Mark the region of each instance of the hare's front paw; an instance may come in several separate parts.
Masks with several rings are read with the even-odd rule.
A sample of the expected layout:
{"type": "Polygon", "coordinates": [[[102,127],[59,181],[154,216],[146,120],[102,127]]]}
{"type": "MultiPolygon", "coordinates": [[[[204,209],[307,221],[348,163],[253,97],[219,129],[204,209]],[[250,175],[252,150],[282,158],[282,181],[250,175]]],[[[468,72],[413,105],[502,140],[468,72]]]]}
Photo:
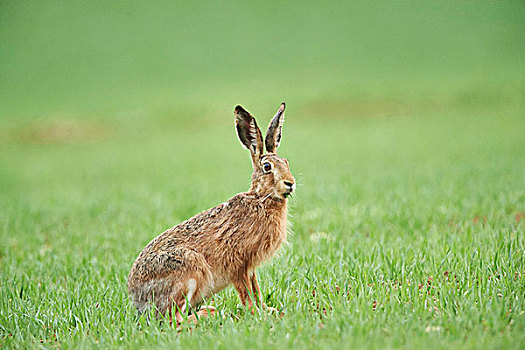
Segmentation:
{"type": "Polygon", "coordinates": [[[279,310],[273,307],[268,307],[267,305],[266,309],[269,313],[273,313],[278,314],[281,312],[279,310]]]}
{"type": "Polygon", "coordinates": [[[273,314],[279,316],[283,316],[284,314],[283,312],[273,307],[270,307],[265,304],[263,304],[263,309],[268,313],[273,314]]]}

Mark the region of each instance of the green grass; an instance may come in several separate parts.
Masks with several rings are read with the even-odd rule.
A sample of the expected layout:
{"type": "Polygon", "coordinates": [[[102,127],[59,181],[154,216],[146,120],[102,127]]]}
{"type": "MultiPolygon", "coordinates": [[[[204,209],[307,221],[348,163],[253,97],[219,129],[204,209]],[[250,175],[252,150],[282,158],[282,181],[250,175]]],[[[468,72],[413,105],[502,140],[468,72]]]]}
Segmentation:
{"type": "Polygon", "coordinates": [[[386,3],[338,4],[324,8],[309,3],[185,6],[66,4],[12,2],[1,4],[0,96],[0,158],[0,348],[171,347],[194,348],[498,348],[521,349],[525,341],[525,48],[522,43],[524,5],[520,3],[494,2],[390,5],[386,3]],[[158,233],[249,188],[251,167],[248,152],[240,147],[233,126],[233,106],[240,102],[265,126],[283,99],[288,103],[280,154],[288,158],[299,187],[289,206],[293,234],[280,254],[259,269],[261,286],[268,305],[284,310],[284,317],[244,314],[235,291],[228,288],[213,299],[221,315],[177,331],[166,325],[138,318],[127,296],[126,281],[131,264],[142,248],[158,233]]]}

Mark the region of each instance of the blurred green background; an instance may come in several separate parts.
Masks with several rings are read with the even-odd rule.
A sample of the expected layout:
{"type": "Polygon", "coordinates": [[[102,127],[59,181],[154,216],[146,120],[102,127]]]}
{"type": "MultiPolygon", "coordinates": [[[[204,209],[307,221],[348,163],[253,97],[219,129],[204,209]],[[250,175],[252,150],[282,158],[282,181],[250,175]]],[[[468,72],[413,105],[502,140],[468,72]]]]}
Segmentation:
{"type": "Polygon", "coordinates": [[[322,117],[328,119],[335,114],[346,114],[352,103],[334,106],[353,98],[408,98],[414,103],[446,103],[453,100],[469,104],[498,102],[505,103],[514,98],[523,98],[523,83],[525,59],[525,5],[518,1],[445,1],[441,2],[419,1],[342,1],[325,3],[297,1],[234,2],[122,1],[63,2],[2,1],[0,15],[0,88],[2,121],[60,118],[66,116],[81,119],[149,118],[163,116],[170,119],[184,118],[184,111],[209,112],[212,119],[220,120],[230,116],[233,104],[242,103],[258,113],[272,111],[281,100],[287,100],[291,109],[307,108],[309,103],[333,106],[322,117]]]}
{"type": "Polygon", "coordinates": [[[525,176],[525,3],[521,1],[351,1],[327,2],[283,1],[245,2],[113,1],[1,1],[0,10],[0,345],[24,348],[40,344],[70,347],[151,345],[238,348],[298,347],[305,348],[363,346],[367,349],[404,346],[440,348],[460,347],[519,348],[525,342],[524,259],[525,176]],[[136,314],[127,297],[126,280],[132,262],[143,247],[160,232],[249,188],[251,165],[247,151],[241,148],[233,127],[233,107],[240,103],[256,116],[262,132],[282,101],[288,103],[280,154],[288,158],[299,188],[290,205],[293,234],[282,253],[258,271],[268,305],[287,309],[283,319],[258,317],[238,319],[236,294],[230,290],[216,296],[215,303],[225,314],[191,333],[178,334],[165,329],[136,325],[136,314]]]}

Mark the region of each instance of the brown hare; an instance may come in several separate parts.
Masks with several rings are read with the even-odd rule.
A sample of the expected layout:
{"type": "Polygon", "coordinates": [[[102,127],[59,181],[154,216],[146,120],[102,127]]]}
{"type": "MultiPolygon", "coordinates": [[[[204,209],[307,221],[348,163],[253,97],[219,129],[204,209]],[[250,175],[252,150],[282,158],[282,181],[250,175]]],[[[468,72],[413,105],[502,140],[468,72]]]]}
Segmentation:
{"type": "MultiPolygon", "coordinates": [[[[239,105],[234,111],[237,134],[243,146],[250,151],[253,166],[252,181],[249,191],[238,194],[227,201],[197,215],[157,236],[141,252],[132,266],[128,280],[128,291],[138,311],[143,313],[151,304],[155,305],[156,314],[168,315],[171,323],[173,309],[177,323],[181,322],[185,313],[203,300],[220,291],[232,283],[238,292],[241,302],[253,312],[254,305],[252,296],[259,307],[264,307],[255,268],[273,255],[286,240],[287,232],[287,197],[295,190],[295,180],[290,171],[288,161],[275,153],[281,139],[285,105],[283,102],[270,123],[264,143],[262,134],[253,116],[239,105]],[[268,152],[264,155],[264,144],[268,152]]],[[[199,317],[215,313],[215,308],[209,307],[198,312],[199,317]]]]}

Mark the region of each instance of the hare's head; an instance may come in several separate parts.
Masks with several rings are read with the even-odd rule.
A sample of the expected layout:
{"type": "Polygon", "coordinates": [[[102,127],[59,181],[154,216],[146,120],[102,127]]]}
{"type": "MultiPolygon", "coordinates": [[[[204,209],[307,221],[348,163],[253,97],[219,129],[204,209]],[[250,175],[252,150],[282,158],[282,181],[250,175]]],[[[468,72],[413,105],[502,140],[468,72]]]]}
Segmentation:
{"type": "Polygon", "coordinates": [[[249,150],[251,155],[253,167],[252,182],[251,190],[258,196],[271,196],[281,199],[288,197],[295,189],[295,180],[290,171],[288,160],[277,155],[276,148],[279,146],[284,118],[285,103],[282,103],[269,125],[264,144],[265,144],[267,153],[264,153],[264,148],[262,134],[253,116],[242,107],[240,105],[235,108],[235,121],[238,136],[243,146],[249,150]]]}

